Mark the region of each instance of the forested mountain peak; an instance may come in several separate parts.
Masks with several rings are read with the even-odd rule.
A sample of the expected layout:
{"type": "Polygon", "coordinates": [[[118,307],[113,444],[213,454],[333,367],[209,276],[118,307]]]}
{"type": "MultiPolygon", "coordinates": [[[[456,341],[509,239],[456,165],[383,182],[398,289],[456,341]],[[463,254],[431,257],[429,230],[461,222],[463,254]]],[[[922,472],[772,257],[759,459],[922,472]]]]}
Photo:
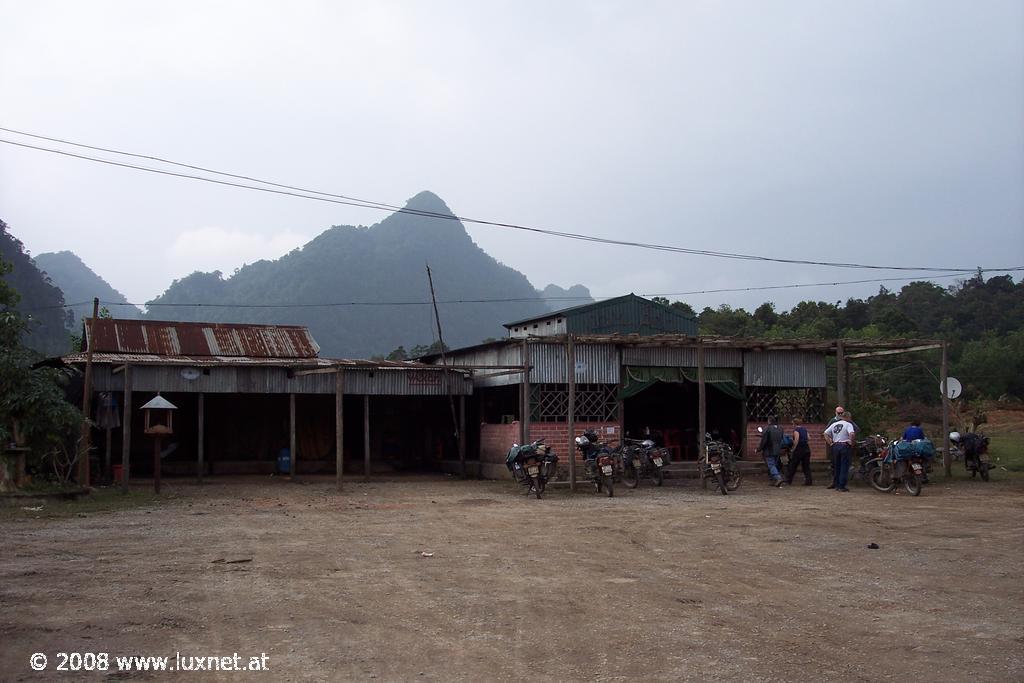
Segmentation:
{"type": "Polygon", "coordinates": [[[62,291],[65,299],[74,315],[72,327],[77,328],[80,321],[92,313],[92,298],[99,298],[112,315],[119,318],[138,319],[141,315],[141,310],[127,303],[127,298],[92,270],[71,250],[39,254],[34,259],[37,267],[47,275],[62,291]]]}
{"type": "Polygon", "coordinates": [[[55,355],[70,351],[70,339],[65,327],[69,322],[69,316],[63,308],[64,300],[61,290],[50,281],[37,267],[21,242],[9,232],[7,224],[0,220],[0,275],[18,295],[16,309],[22,313],[28,321],[28,329],[23,343],[39,353],[55,355]]]}
{"type": "Polygon", "coordinates": [[[424,191],[411,198],[405,207],[417,213],[396,212],[371,227],[334,226],[297,249],[275,260],[246,265],[225,280],[220,273],[195,273],[172,284],[164,294],[151,302],[150,315],[162,319],[304,324],[310,327],[325,357],[367,357],[399,347],[431,343],[436,336],[426,272],[429,263],[438,300],[446,344],[453,347],[475,343],[488,336],[502,336],[502,322],[536,314],[545,309],[539,293],[521,273],[497,261],[475,244],[459,220],[418,213],[454,216],[450,208],[435,193],[424,191]],[[442,303],[456,299],[514,299],[525,300],[505,303],[442,303]],[[183,304],[236,304],[238,308],[208,308],[183,304]],[[279,308],[259,308],[270,304],[279,308]]]}

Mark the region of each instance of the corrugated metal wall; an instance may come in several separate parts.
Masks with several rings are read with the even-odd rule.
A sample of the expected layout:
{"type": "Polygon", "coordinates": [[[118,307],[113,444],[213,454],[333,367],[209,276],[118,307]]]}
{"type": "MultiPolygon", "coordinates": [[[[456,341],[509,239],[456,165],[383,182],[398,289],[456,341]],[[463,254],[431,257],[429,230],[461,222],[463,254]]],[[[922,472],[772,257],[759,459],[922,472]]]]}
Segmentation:
{"type": "MultiPolygon", "coordinates": [[[[181,373],[182,367],[154,366],[133,366],[133,391],[277,394],[291,393],[308,394],[335,394],[335,379],[333,374],[306,375],[289,378],[285,368],[213,367],[208,375],[204,374],[193,380],[186,380],[181,373]]],[[[443,373],[419,370],[373,369],[345,370],[344,389],[346,394],[438,396],[448,394],[442,379],[443,373]]],[[[93,369],[94,391],[123,391],[123,373],[112,374],[110,365],[96,365],[93,369]]],[[[472,379],[463,376],[453,377],[452,394],[470,395],[472,391],[472,379]]]]}
{"type": "MultiPolygon", "coordinates": [[[[505,345],[463,352],[455,351],[447,356],[449,363],[454,365],[491,366],[522,366],[520,344],[505,344],[505,345]]],[[[522,381],[522,373],[506,374],[495,377],[480,377],[489,373],[485,370],[476,370],[475,386],[488,387],[515,385],[522,381]]],[[[440,359],[436,359],[433,364],[440,365],[440,359]]],[[[494,372],[503,372],[501,369],[494,372]]]]}
{"type": "MultiPolygon", "coordinates": [[[[697,367],[697,356],[696,349],[690,348],[648,347],[624,347],[623,352],[623,365],[629,365],[655,367],[697,367]]],[[[705,367],[730,368],[736,368],[743,367],[743,355],[740,349],[705,349],[705,367]]]]}
{"type": "Polygon", "coordinates": [[[812,388],[827,387],[825,354],[803,351],[764,351],[758,352],[748,351],[743,354],[744,382],[746,386],[812,388]]]}
{"type": "MultiPolygon", "coordinates": [[[[575,344],[574,349],[576,364],[576,383],[618,384],[620,378],[618,352],[616,347],[611,345],[575,344]]],[[[530,376],[531,383],[564,383],[568,381],[566,373],[566,346],[562,344],[551,344],[535,343],[529,345],[530,363],[533,367],[530,376]]]]}

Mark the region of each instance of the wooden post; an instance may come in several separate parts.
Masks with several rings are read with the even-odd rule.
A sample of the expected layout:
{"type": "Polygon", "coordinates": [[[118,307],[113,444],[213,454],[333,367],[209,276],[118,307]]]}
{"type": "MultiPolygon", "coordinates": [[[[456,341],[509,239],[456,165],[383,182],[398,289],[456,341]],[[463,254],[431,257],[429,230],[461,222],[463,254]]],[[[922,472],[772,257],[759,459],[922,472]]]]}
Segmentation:
{"type": "Polygon", "coordinates": [[[368,481],[371,473],[370,435],[370,406],[369,395],[364,395],[364,408],[363,412],[364,422],[363,436],[364,446],[364,479],[368,481]]]}
{"type": "Polygon", "coordinates": [[[205,394],[201,391],[198,395],[198,425],[197,448],[197,482],[201,484],[203,480],[204,470],[204,449],[205,415],[205,394]]]}
{"type": "Polygon", "coordinates": [[[335,473],[334,478],[336,486],[341,490],[342,473],[345,468],[345,371],[339,368],[334,377],[334,448],[335,452],[334,461],[335,473]]]}
{"type": "Polygon", "coordinates": [[[568,399],[567,422],[569,441],[569,450],[567,454],[569,465],[570,491],[576,491],[576,467],[575,428],[576,376],[575,369],[575,350],[572,335],[568,335],[566,352],[567,362],[568,399]]]}
{"type": "Polygon", "coordinates": [[[297,452],[296,425],[296,395],[290,392],[289,397],[289,454],[290,456],[289,479],[294,480],[296,476],[297,452]]]}
{"type": "Polygon", "coordinates": [[[706,396],[705,373],[705,351],[702,339],[698,339],[697,352],[698,388],[699,452],[698,459],[703,458],[706,451],[706,396]]]}
{"type": "Polygon", "coordinates": [[[154,439],[153,464],[153,471],[154,491],[156,494],[160,494],[161,484],[161,459],[160,455],[161,451],[161,438],[157,435],[154,439]]]}
{"type": "Polygon", "coordinates": [[[465,432],[465,395],[459,395],[459,424],[458,428],[459,432],[458,447],[461,477],[465,479],[467,475],[466,470],[466,455],[465,432]]]}
{"type": "Polygon", "coordinates": [[[122,475],[121,487],[122,493],[127,494],[130,474],[131,432],[132,412],[131,408],[132,400],[132,368],[129,364],[124,367],[124,387],[122,429],[122,475]]]}
{"type": "Polygon", "coordinates": [[[92,386],[92,370],[94,341],[92,332],[94,322],[98,315],[99,305],[98,298],[93,299],[93,316],[86,321],[86,340],[87,344],[83,394],[83,420],[81,432],[81,447],[79,453],[78,473],[79,485],[87,489],[90,485],[91,418],[92,386]]]}
{"type": "Polygon", "coordinates": [[[112,464],[112,429],[108,426],[105,431],[105,447],[104,468],[103,475],[104,481],[112,481],[111,462],[112,464]]]}
{"type": "Polygon", "coordinates": [[[740,445],[740,452],[737,457],[744,458],[747,456],[748,441],[747,433],[748,429],[748,415],[746,395],[746,389],[745,384],[741,387],[741,392],[743,396],[741,400],[741,422],[740,445]]]}
{"type": "Polygon", "coordinates": [[[844,343],[841,339],[836,342],[836,379],[837,399],[838,405],[846,407],[847,398],[846,393],[846,360],[844,352],[844,343]]]}
{"type": "Polygon", "coordinates": [[[522,409],[521,426],[522,434],[521,443],[526,444],[530,442],[530,373],[529,350],[528,343],[525,338],[522,343],[522,351],[523,371],[521,387],[522,387],[522,409]]]}
{"type": "Polygon", "coordinates": [[[620,445],[624,445],[625,433],[625,410],[624,401],[620,398],[623,388],[622,367],[623,369],[622,358],[622,350],[620,347],[617,354],[618,364],[618,370],[620,378],[617,387],[616,404],[619,427],[619,433],[620,445]]]}
{"type": "Polygon", "coordinates": [[[940,374],[942,397],[942,442],[944,446],[943,459],[944,473],[947,478],[952,477],[952,456],[950,451],[949,432],[949,418],[950,400],[948,396],[947,386],[948,374],[948,359],[947,344],[944,340],[942,345],[940,374]]]}

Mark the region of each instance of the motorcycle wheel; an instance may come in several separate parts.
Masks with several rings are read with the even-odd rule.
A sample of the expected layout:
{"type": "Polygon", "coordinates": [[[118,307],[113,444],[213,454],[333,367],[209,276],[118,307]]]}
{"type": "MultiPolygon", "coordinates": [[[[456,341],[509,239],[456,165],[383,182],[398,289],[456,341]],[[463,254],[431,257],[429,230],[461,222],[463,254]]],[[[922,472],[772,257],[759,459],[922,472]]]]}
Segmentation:
{"type": "Polygon", "coordinates": [[[730,476],[726,481],[726,486],[729,491],[734,491],[738,489],[741,483],[742,477],[741,471],[737,468],[730,472],[730,476]]]}
{"type": "Polygon", "coordinates": [[[602,477],[597,476],[594,480],[595,491],[599,494],[602,492],[602,477]]]}
{"type": "Polygon", "coordinates": [[[893,491],[895,487],[895,483],[890,479],[887,485],[883,484],[883,472],[880,467],[872,470],[870,476],[870,482],[873,487],[880,492],[887,493],[893,491]]]}
{"type": "Polygon", "coordinates": [[[904,478],[904,484],[907,491],[909,493],[913,496],[919,496],[922,488],[922,478],[918,475],[907,474],[904,478]]]}
{"type": "Polygon", "coordinates": [[[979,470],[980,474],[983,481],[989,481],[989,467],[988,463],[980,463],[979,470]]]}
{"type": "Polygon", "coordinates": [[[534,480],[533,488],[537,499],[540,499],[544,490],[544,484],[540,477],[536,477],[534,480]]]}
{"type": "Polygon", "coordinates": [[[652,479],[656,486],[663,486],[664,476],[662,468],[655,466],[652,475],[652,479]]]}
{"type": "Polygon", "coordinates": [[[622,470],[621,479],[622,483],[628,488],[633,489],[637,487],[639,482],[639,475],[636,469],[631,465],[625,465],[622,470]]]}
{"type": "Polygon", "coordinates": [[[613,478],[609,476],[605,478],[604,484],[606,491],[608,497],[614,497],[613,478]]]}
{"type": "Polygon", "coordinates": [[[728,490],[724,475],[720,470],[716,475],[717,479],[718,486],[722,495],[728,495],[728,490]]]}

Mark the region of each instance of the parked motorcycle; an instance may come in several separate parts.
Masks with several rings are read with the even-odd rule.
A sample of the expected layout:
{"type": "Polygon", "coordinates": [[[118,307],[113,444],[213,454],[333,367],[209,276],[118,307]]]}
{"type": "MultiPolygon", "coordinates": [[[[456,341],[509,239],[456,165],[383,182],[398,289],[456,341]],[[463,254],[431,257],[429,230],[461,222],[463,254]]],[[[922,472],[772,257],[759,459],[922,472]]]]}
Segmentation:
{"type": "Polygon", "coordinates": [[[625,445],[622,450],[622,471],[621,478],[624,485],[631,489],[637,487],[641,478],[648,477],[653,481],[656,486],[662,486],[664,479],[663,468],[666,461],[663,450],[656,447],[654,442],[649,439],[642,440],[625,439],[625,445]]]}
{"type": "Polygon", "coordinates": [[[926,438],[912,441],[890,441],[886,454],[881,460],[880,466],[871,473],[871,484],[878,490],[884,492],[894,491],[902,482],[909,494],[916,496],[920,495],[930,460],[934,457],[934,446],[926,438]]]}
{"type": "Polygon", "coordinates": [[[705,450],[700,459],[700,471],[705,487],[708,479],[714,480],[723,496],[730,491],[735,491],[740,486],[742,475],[734,452],[729,444],[723,441],[712,440],[708,433],[705,443],[705,450]]]}
{"type": "Polygon", "coordinates": [[[556,455],[551,452],[551,448],[544,444],[544,440],[540,439],[522,447],[515,443],[508,453],[506,459],[506,464],[516,481],[527,489],[526,495],[533,493],[540,499],[546,487],[547,482],[555,476],[558,459],[556,455]]]}
{"type": "Polygon", "coordinates": [[[582,435],[575,438],[576,446],[584,456],[585,472],[587,478],[591,479],[594,484],[596,492],[601,493],[603,488],[609,498],[614,496],[614,477],[616,457],[613,451],[607,445],[600,442],[596,433],[592,431],[587,431],[582,435]]]}
{"type": "Polygon", "coordinates": [[[872,473],[880,467],[884,455],[888,453],[888,445],[884,436],[876,434],[856,443],[856,464],[851,464],[849,479],[869,484],[872,482],[872,473]]]}
{"type": "Polygon", "coordinates": [[[988,453],[989,438],[981,434],[972,432],[962,435],[955,431],[948,434],[951,442],[951,453],[954,458],[962,457],[967,471],[971,473],[972,478],[980,474],[983,481],[989,481],[989,472],[992,466],[991,459],[988,453]]]}

